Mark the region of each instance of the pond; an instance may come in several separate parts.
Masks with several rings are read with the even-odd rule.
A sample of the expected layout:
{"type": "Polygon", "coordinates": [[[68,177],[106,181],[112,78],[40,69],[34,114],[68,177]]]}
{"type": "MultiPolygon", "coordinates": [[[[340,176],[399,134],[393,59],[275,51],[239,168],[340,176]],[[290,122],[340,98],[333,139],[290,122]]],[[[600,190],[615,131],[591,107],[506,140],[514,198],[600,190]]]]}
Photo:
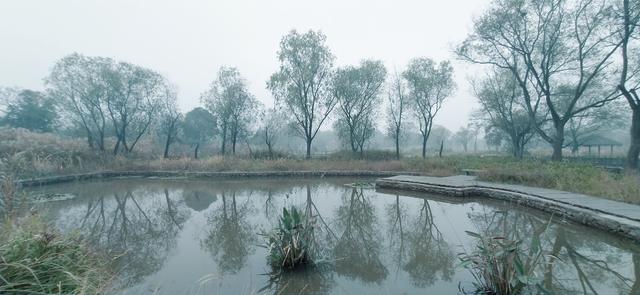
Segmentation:
{"type": "Polygon", "coordinates": [[[377,192],[372,188],[347,186],[355,182],[372,182],[374,179],[290,179],[197,180],[183,179],[133,179],[129,178],[53,185],[29,190],[33,195],[58,197],[56,201],[40,202],[32,206],[63,231],[80,231],[97,249],[118,255],[114,294],[456,294],[460,287],[470,291],[472,278],[459,264],[457,253],[473,250],[475,240],[464,231],[495,235],[515,232],[525,243],[534,237],[541,238],[543,247],[559,257],[559,261],[546,269],[543,284],[557,294],[636,294],[640,288],[640,247],[626,240],[529,209],[500,201],[470,198],[455,198],[398,192],[377,192]],[[330,261],[314,269],[272,277],[261,233],[275,227],[283,208],[292,204],[312,211],[319,226],[321,243],[330,261]]]}

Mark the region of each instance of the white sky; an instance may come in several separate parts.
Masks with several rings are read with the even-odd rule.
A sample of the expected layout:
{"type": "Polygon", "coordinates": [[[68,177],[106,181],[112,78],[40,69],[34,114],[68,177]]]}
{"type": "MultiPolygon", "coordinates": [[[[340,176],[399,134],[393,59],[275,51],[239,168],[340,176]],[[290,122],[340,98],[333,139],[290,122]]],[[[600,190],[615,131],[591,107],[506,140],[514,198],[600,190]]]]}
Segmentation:
{"type": "MultiPolygon", "coordinates": [[[[470,32],[473,17],[480,14],[489,0],[399,0],[395,1],[363,0],[352,1],[340,0],[266,0],[205,1],[59,0],[0,0],[0,85],[39,89],[43,88],[42,80],[56,60],[72,52],[93,56],[104,56],[134,63],[156,70],[168,77],[179,89],[179,105],[184,112],[199,104],[199,94],[206,89],[221,65],[236,66],[250,83],[250,90],[267,105],[271,105],[273,100],[265,85],[267,78],[279,68],[276,56],[280,39],[291,29],[305,31],[309,29],[320,30],[327,35],[327,42],[335,56],[337,65],[356,64],[361,58],[374,58],[383,60],[391,73],[395,67],[401,72],[410,58],[422,56],[438,60],[446,59],[455,60],[451,50],[470,32]]],[[[467,123],[468,116],[476,104],[468,89],[469,66],[454,61],[458,92],[447,101],[436,122],[454,131],[467,123]]]]}

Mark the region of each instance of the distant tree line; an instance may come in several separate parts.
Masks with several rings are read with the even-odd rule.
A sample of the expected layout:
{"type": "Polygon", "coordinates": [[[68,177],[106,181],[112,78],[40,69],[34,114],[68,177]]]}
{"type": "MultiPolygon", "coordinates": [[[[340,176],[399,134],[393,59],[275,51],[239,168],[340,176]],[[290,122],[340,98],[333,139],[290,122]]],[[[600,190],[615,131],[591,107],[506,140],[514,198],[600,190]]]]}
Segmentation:
{"type": "Polygon", "coordinates": [[[200,95],[202,105],[184,114],[177,107],[177,89],[162,75],[150,69],[129,63],[102,57],[92,57],[74,53],[59,59],[45,79],[46,89],[44,93],[28,90],[3,89],[2,95],[7,101],[2,124],[43,132],[50,132],[58,128],[68,128],[83,136],[90,147],[98,151],[115,155],[131,154],[143,137],[153,134],[162,139],[165,158],[170,156],[170,148],[175,141],[193,146],[193,156],[197,158],[201,147],[216,137],[219,141],[221,154],[235,154],[238,146],[251,137],[261,137],[269,155],[273,155],[278,138],[288,131],[305,140],[306,158],[311,158],[313,141],[327,121],[333,120],[333,126],[345,148],[362,157],[383,113],[383,93],[388,93],[388,135],[395,140],[396,156],[400,158],[400,145],[409,121],[417,122],[422,139],[422,157],[426,156],[427,142],[433,129],[433,121],[445,101],[455,89],[452,67],[447,61],[438,64],[429,58],[414,58],[409,64],[406,70],[387,81],[387,70],[381,60],[365,59],[358,64],[336,68],[333,64],[335,58],[326,44],[326,36],[318,31],[298,32],[294,30],[282,38],[277,56],[281,66],[265,84],[275,99],[275,105],[267,110],[249,90],[247,83],[237,68],[225,66],[221,67],[208,89],[200,95]]]}
{"type": "MultiPolygon", "coordinates": [[[[355,65],[334,67],[335,57],[326,44],[326,36],[319,31],[300,32],[293,30],[281,39],[277,56],[280,66],[265,83],[276,102],[268,109],[250,92],[246,81],[236,67],[221,66],[208,89],[199,96],[203,106],[182,114],[176,105],[177,90],[165,77],[150,69],[104,57],[89,57],[74,53],[59,60],[45,79],[46,92],[2,88],[0,96],[5,102],[1,124],[44,132],[66,126],[82,134],[91,148],[114,155],[131,153],[145,135],[154,133],[164,141],[164,157],[169,157],[171,144],[179,142],[191,145],[196,159],[202,145],[218,138],[222,154],[236,154],[237,147],[258,136],[270,155],[274,155],[276,143],[287,131],[303,139],[306,158],[311,158],[314,140],[330,120],[344,148],[362,157],[377,129],[384,129],[395,145],[395,156],[400,159],[402,144],[410,130],[418,129],[421,139],[421,156],[426,157],[428,143],[434,132],[434,121],[456,89],[450,61],[437,62],[427,57],[412,58],[402,71],[389,72],[380,60],[364,59],[355,65]],[[377,126],[384,117],[384,126],[377,126]]],[[[640,2],[627,0],[494,0],[483,14],[474,20],[473,32],[455,49],[456,56],[463,61],[486,66],[487,71],[471,80],[472,91],[479,103],[479,109],[473,114],[471,122],[452,135],[463,151],[476,150],[481,129],[487,144],[507,147],[514,157],[522,158],[533,139],[547,142],[553,151],[552,160],[561,161],[566,147],[575,152],[588,135],[626,122],[624,115],[631,113],[631,143],[626,166],[637,170],[640,151],[640,52],[637,26],[640,16],[640,2]]],[[[438,134],[441,149],[448,134],[438,134]]]]}

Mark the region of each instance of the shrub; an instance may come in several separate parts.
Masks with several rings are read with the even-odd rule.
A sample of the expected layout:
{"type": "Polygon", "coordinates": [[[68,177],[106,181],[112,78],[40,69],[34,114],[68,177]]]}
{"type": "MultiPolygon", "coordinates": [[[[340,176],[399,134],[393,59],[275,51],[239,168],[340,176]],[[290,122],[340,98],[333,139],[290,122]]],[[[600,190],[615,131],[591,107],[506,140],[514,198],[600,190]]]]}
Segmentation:
{"type": "Polygon", "coordinates": [[[278,225],[273,231],[264,235],[267,241],[265,246],[268,250],[270,263],[275,268],[293,269],[299,266],[313,263],[313,252],[315,247],[314,226],[309,218],[295,207],[291,207],[290,211],[283,207],[283,212],[278,225]]]}
{"type": "Polygon", "coordinates": [[[477,240],[475,251],[468,253],[460,253],[459,257],[463,266],[469,270],[475,280],[474,285],[476,294],[511,295],[522,294],[526,289],[534,286],[542,289],[536,276],[535,270],[546,263],[539,239],[533,238],[529,249],[524,248],[521,241],[504,237],[485,237],[473,232],[466,233],[477,240]]]}
{"type": "Polygon", "coordinates": [[[0,293],[37,294],[101,294],[109,278],[105,269],[105,262],[97,255],[91,252],[81,238],[75,235],[64,235],[51,229],[37,217],[31,216],[19,222],[8,222],[3,226],[0,241],[0,293]]]}

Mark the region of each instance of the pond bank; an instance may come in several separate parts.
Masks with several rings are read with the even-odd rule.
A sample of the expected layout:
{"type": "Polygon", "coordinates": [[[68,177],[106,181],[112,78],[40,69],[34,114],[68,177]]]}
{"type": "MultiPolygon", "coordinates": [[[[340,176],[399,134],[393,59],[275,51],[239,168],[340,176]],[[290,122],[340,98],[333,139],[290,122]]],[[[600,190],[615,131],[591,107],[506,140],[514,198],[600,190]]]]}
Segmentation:
{"type": "Polygon", "coordinates": [[[485,197],[494,199],[505,200],[533,208],[592,227],[616,234],[640,243],[640,206],[586,195],[555,190],[515,185],[494,183],[479,181],[473,176],[462,176],[440,177],[414,176],[408,175],[377,179],[375,188],[405,190],[459,197],[485,197]]]}
{"type": "Polygon", "coordinates": [[[104,179],[120,177],[169,177],[173,178],[177,177],[186,178],[233,178],[237,177],[241,178],[264,177],[363,177],[386,177],[395,176],[400,174],[407,175],[418,175],[420,173],[391,171],[380,171],[358,170],[349,171],[335,170],[326,170],[322,171],[267,171],[255,172],[239,171],[217,172],[206,172],[202,171],[198,172],[178,171],[106,171],[45,177],[39,178],[23,179],[16,182],[22,187],[29,187],[70,182],[83,180],[104,179]]]}

